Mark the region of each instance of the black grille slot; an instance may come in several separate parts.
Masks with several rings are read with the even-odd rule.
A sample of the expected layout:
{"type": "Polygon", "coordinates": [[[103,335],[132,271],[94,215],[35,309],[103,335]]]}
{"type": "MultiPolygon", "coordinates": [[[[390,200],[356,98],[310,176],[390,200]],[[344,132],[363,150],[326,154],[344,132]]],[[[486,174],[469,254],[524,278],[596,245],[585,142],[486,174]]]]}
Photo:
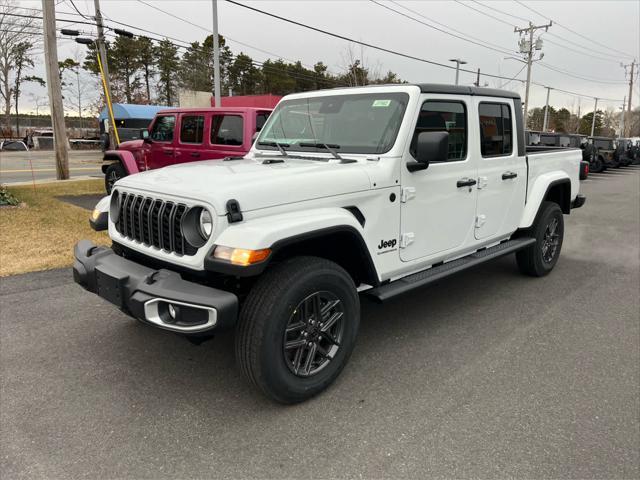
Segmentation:
{"type": "Polygon", "coordinates": [[[194,255],[198,250],[188,243],[183,236],[181,228],[181,222],[188,209],[187,205],[132,194],[130,193],[120,192],[120,211],[118,220],[115,225],[118,232],[125,237],[146,245],[183,255],[194,255]]]}

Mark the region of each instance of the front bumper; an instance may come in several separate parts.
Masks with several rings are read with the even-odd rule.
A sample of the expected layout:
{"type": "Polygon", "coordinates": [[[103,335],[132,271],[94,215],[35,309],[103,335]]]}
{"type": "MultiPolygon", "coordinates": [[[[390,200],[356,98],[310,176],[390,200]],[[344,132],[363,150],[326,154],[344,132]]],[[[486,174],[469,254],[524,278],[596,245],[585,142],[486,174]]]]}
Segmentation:
{"type": "Polygon", "coordinates": [[[235,294],[184,280],[178,273],[165,269],[155,270],[119,256],[112,249],[105,247],[98,247],[88,240],[81,240],[74,248],[75,261],[73,267],[74,281],[88,290],[111,302],[132,316],[145,322],[164,329],[187,334],[197,334],[230,327],[235,324],[238,312],[238,299],[235,294]]]}

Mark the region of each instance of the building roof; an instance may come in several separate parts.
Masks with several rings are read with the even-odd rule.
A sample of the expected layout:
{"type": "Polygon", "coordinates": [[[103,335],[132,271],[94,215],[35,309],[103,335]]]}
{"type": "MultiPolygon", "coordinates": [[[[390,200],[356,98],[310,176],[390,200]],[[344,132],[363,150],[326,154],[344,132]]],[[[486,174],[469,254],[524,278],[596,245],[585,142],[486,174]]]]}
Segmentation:
{"type": "MultiPolygon", "coordinates": [[[[167,106],[149,105],[125,104],[115,103],[113,106],[113,111],[115,119],[121,120],[132,119],[153,119],[156,113],[161,110],[164,110],[172,108],[167,106]]],[[[108,118],[108,111],[106,106],[101,112],[98,119],[101,121],[108,118]]]]}

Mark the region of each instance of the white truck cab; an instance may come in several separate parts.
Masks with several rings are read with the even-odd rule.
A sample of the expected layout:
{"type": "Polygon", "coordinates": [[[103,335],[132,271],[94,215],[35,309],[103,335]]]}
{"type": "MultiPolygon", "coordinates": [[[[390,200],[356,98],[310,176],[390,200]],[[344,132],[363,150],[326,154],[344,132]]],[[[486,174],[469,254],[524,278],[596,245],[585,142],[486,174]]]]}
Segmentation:
{"type": "Polygon", "coordinates": [[[344,367],[354,345],[359,321],[359,294],[383,301],[422,287],[445,276],[505,254],[515,253],[522,272],[541,277],[552,271],[560,253],[564,231],[563,215],[585,203],[579,192],[580,149],[552,148],[527,154],[519,95],[498,89],[425,84],[375,86],[300,93],[283,98],[263,128],[248,156],[215,162],[197,162],[131,175],[116,183],[112,194],[95,213],[94,224],[106,226],[113,241],[112,248],[97,247],[85,240],[75,248],[75,281],[147,324],[192,336],[204,336],[224,327],[236,327],[236,351],[240,366],[251,382],[276,401],[288,403],[301,401],[325,389],[344,367]]]}

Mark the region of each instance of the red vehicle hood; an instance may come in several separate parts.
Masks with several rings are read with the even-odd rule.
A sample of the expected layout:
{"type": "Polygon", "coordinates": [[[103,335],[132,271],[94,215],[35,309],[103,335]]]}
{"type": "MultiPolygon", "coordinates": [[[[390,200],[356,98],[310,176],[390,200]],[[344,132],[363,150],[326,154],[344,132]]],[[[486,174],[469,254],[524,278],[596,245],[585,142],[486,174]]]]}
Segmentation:
{"type": "Polygon", "coordinates": [[[126,141],[119,144],[118,149],[119,150],[135,151],[140,150],[143,146],[143,140],[129,140],[131,141],[126,141]]]}

